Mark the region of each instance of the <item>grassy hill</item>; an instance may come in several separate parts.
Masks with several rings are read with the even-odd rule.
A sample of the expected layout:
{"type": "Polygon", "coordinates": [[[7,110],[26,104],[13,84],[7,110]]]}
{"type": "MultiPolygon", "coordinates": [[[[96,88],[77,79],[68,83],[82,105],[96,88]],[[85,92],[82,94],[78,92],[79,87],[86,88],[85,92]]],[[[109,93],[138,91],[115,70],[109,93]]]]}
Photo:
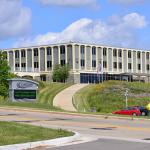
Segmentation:
{"type": "Polygon", "coordinates": [[[91,108],[95,107],[97,112],[104,113],[110,113],[116,110],[120,109],[125,108],[125,98],[124,94],[126,89],[128,89],[129,93],[128,98],[128,106],[137,106],[135,105],[143,106],[148,105],[146,104],[150,102],[150,84],[148,83],[131,82],[115,81],[107,81],[101,84],[91,85],[90,85],[82,89],[75,94],[74,99],[74,104],[78,110],[78,111],[83,112],[91,111],[91,108]]]}
{"type": "Polygon", "coordinates": [[[12,106],[28,107],[35,108],[47,109],[56,110],[60,108],[56,108],[52,106],[53,102],[53,99],[57,93],[58,93],[64,89],[70,86],[72,84],[58,83],[54,83],[48,84],[50,83],[39,82],[39,87],[38,98],[36,102],[27,103],[17,102],[13,103],[6,100],[4,100],[0,99],[0,106],[5,106],[3,105],[12,106]]]}

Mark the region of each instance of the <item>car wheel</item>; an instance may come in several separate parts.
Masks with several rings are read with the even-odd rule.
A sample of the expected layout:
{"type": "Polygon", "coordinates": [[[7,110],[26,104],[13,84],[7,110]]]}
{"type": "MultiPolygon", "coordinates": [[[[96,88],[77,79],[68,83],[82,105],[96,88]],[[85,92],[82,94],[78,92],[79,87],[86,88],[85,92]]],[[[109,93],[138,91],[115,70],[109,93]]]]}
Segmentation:
{"type": "Polygon", "coordinates": [[[137,116],[137,114],[135,113],[133,113],[132,116],[137,116]]]}
{"type": "Polygon", "coordinates": [[[141,115],[144,116],[147,114],[144,112],[142,112],[141,115]]]}

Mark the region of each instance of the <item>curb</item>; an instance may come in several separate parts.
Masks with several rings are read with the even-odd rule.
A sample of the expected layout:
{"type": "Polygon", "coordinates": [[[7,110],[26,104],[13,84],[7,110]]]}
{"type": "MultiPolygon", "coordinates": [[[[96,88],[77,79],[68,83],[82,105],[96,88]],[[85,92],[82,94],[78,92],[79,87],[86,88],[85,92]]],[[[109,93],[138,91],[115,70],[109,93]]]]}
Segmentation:
{"type": "Polygon", "coordinates": [[[130,120],[135,120],[146,121],[150,121],[150,119],[144,118],[134,118],[133,116],[127,117],[129,116],[114,116],[107,114],[106,115],[100,114],[94,115],[96,114],[84,114],[80,113],[66,112],[62,112],[52,111],[37,109],[28,108],[20,107],[11,107],[8,106],[4,107],[0,107],[0,109],[5,109],[19,111],[24,111],[33,112],[48,113],[60,114],[69,115],[77,116],[92,117],[98,118],[109,119],[115,119],[130,120]]]}
{"type": "Polygon", "coordinates": [[[0,150],[24,150],[33,148],[41,146],[55,146],[53,147],[58,146],[60,146],[64,144],[73,142],[75,140],[79,139],[80,135],[79,133],[75,132],[74,133],[76,134],[70,137],[56,138],[57,139],[47,140],[34,142],[30,142],[21,144],[16,144],[10,145],[0,146],[0,150]]]}

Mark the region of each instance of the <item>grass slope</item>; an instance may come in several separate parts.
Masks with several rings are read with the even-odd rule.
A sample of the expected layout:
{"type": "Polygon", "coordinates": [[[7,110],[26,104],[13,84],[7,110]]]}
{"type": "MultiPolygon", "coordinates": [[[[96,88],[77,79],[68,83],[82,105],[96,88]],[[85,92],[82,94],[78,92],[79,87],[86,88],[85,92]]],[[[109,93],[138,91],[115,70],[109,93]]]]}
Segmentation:
{"type": "Polygon", "coordinates": [[[35,126],[23,124],[11,122],[0,122],[0,145],[16,144],[21,143],[37,141],[43,140],[47,140],[56,138],[61,137],[71,136],[74,134],[71,132],[66,131],[59,129],[57,130],[46,128],[35,126]]]}
{"type": "Polygon", "coordinates": [[[128,106],[137,106],[135,105],[143,106],[148,105],[146,104],[150,102],[150,84],[148,83],[130,82],[112,81],[108,81],[101,84],[91,85],[90,85],[82,89],[75,94],[74,99],[74,103],[79,112],[87,111],[91,111],[91,107],[95,107],[97,112],[106,113],[110,113],[116,110],[121,109],[125,107],[125,98],[124,94],[126,87],[129,91],[128,100],[128,106]]]}
{"type": "Polygon", "coordinates": [[[53,102],[53,99],[57,94],[58,93],[64,89],[70,86],[72,84],[58,83],[53,83],[49,84],[47,83],[39,82],[39,87],[38,98],[37,102],[27,103],[17,102],[13,103],[9,101],[4,100],[0,100],[0,105],[3,106],[1,105],[13,106],[26,107],[35,108],[46,109],[57,110],[61,110],[58,108],[56,108],[52,106],[53,102]]]}

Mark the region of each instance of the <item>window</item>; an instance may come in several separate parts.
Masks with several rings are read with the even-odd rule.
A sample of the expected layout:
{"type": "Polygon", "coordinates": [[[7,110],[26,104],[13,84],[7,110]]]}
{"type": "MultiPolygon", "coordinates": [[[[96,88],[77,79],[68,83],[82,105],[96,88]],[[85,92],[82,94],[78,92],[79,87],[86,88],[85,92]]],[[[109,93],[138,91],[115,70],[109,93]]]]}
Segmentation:
{"type": "Polygon", "coordinates": [[[65,46],[60,46],[60,54],[65,54],[65,46]]]}
{"type": "Polygon", "coordinates": [[[22,58],[26,57],[26,55],[25,50],[21,50],[21,57],[24,57],[22,58]]]}
{"type": "Polygon", "coordinates": [[[39,68],[39,63],[38,62],[34,62],[34,68],[39,68]]]}
{"type": "Polygon", "coordinates": [[[65,60],[61,60],[61,66],[65,65],[65,60]]]}
{"type": "Polygon", "coordinates": [[[52,61],[47,61],[47,68],[51,68],[52,66],[52,61]]]}
{"type": "Polygon", "coordinates": [[[128,58],[131,58],[131,51],[128,51],[128,58]]]}
{"type": "Polygon", "coordinates": [[[51,55],[51,47],[47,47],[46,49],[47,51],[47,55],[51,55]]]}
{"type": "Polygon", "coordinates": [[[96,47],[92,47],[92,55],[96,55],[96,47]]]}
{"type": "Polygon", "coordinates": [[[137,53],[137,58],[140,59],[141,55],[140,54],[142,53],[138,52],[137,53]]]}
{"type": "Polygon", "coordinates": [[[81,60],[81,67],[84,67],[85,66],[85,62],[82,58],[81,60]]]}
{"type": "Polygon", "coordinates": [[[107,62],[105,61],[103,61],[103,68],[107,68],[107,62]]]}
{"type": "Polygon", "coordinates": [[[146,55],[146,59],[150,60],[149,59],[149,52],[147,52],[146,55]]]}
{"type": "Polygon", "coordinates": [[[16,68],[20,67],[19,63],[16,63],[15,66],[16,68]]]}
{"type": "Polygon", "coordinates": [[[132,69],[132,67],[131,63],[128,63],[128,69],[132,69]]]}
{"type": "Polygon", "coordinates": [[[117,49],[113,49],[113,56],[116,57],[117,55],[117,49]]]}
{"type": "Polygon", "coordinates": [[[119,65],[119,69],[122,69],[122,63],[120,62],[117,64],[119,65]]]}
{"type": "Polygon", "coordinates": [[[2,58],[7,59],[7,52],[3,52],[4,56],[4,57],[2,58]]]}
{"type": "Polygon", "coordinates": [[[96,60],[92,60],[92,67],[96,67],[96,60]]]}
{"type": "Polygon", "coordinates": [[[118,50],[118,57],[122,57],[122,50],[118,50]]]}
{"type": "Polygon", "coordinates": [[[117,62],[114,62],[113,65],[114,69],[117,69],[117,62]]]}
{"type": "Polygon", "coordinates": [[[38,56],[38,48],[35,48],[34,51],[34,56],[38,56]]]}
{"type": "Polygon", "coordinates": [[[146,66],[147,70],[149,70],[150,68],[148,63],[146,66]]]}
{"type": "Polygon", "coordinates": [[[15,52],[15,58],[19,58],[19,50],[18,50],[16,51],[15,52]]]}
{"type": "Polygon", "coordinates": [[[21,63],[21,67],[24,68],[26,67],[26,63],[21,63]]]}
{"type": "Polygon", "coordinates": [[[82,55],[83,54],[84,54],[85,49],[86,48],[82,45],[80,49],[82,55]]]}
{"type": "Polygon", "coordinates": [[[107,48],[103,48],[103,56],[106,56],[107,54],[107,48]]]}
{"type": "Polygon", "coordinates": [[[141,64],[138,64],[138,70],[141,70],[141,64]]]}

